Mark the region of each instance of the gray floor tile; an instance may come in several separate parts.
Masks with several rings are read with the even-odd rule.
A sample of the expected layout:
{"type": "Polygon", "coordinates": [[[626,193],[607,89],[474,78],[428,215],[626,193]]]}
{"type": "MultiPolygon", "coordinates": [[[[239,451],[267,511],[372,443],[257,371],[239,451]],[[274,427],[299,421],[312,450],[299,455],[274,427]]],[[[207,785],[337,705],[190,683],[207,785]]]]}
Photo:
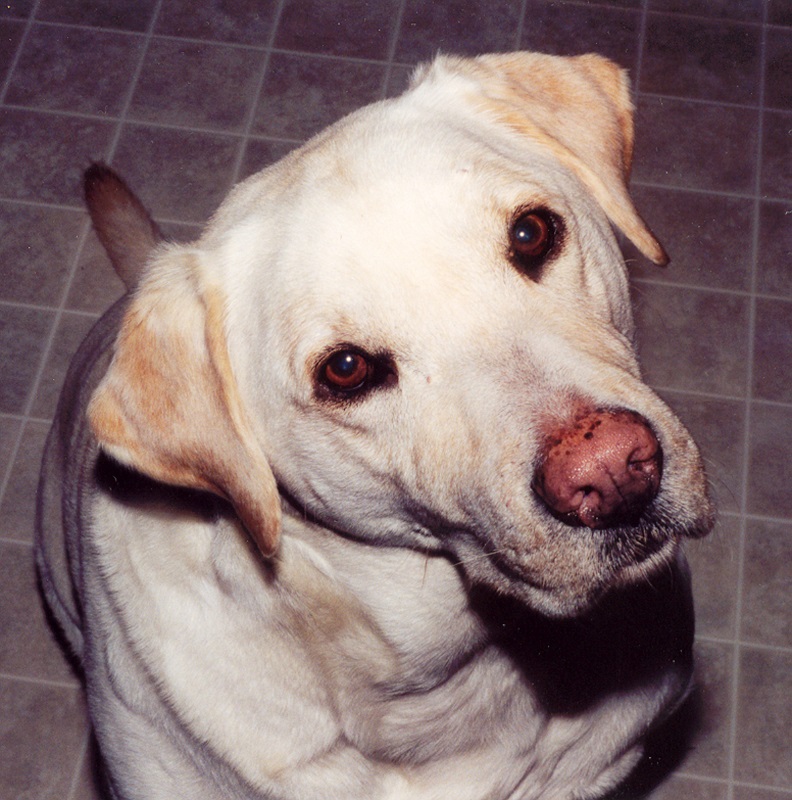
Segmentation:
{"type": "Polygon", "coordinates": [[[792,494],[784,465],[788,465],[789,452],[792,447],[792,407],[754,403],[751,414],[750,449],[748,480],[748,512],[773,517],[792,517],[792,494]]]}
{"type": "Polygon", "coordinates": [[[0,154],[0,196],[10,199],[66,204],[76,206],[81,205],[81,173],[90,161],[105,159],[115,124],[96,119],[74,117],[16,109],[0,109],[0,141],[4,142],[0,154]]]}
{"type": "Polygon", "coordinates": [[[286,0],[278,28],[275,44],[280,48],[301,51],[371,59],[383,59],[387,57],[394,24],[398,16],[400,0],[381,0],[375,3],[364,0],[338,0],[333,3],[326,3],[321,0],[286,0]]]}
{"type": "Polygon", "coordinates": [[[104,249],[92,233],[83,246],[69,291],[66,307],[74,310],[101,313],[112,305],[126,291],[122,281],[118,278],[104,249]]]}
{"type": "Polygon", "coordinates": [[[687,543],[686,550],[692,571],[696,614],[696,632],[702,636],[730,640],[736,637],[736,599],[738,591],[741,523],[739,517],[722,515],[713,531],[708,538],[687,543]]]}
{"type": "Polygon", "coordinates": [[[766,107],[788,111],[792,106],[792,30],[784,29],[772,29],[768,31],[767,46],[767,58],[765,98],[766,107]]]}
{"type": "Polygon", "coordinates": [[[0,303],[0,373],[4,377],[0,384],[0,413],[22,413],[32,389],[40,361],[42,357],[54,318],[54,313],[33,308],[17,307],[0,303]]]}
{"type": "Polygon", "coordinates": [[[44,445],[49,425],[41,422],[28,421],[23,429],[21,440],[0,505],[0,537],[32,543],[34,535],[35,503],[39,468],[44,445]]]}
{"type": "Polygon", "coordinates": [[[17,445],[17,441],[23,424],[21,419],[10,417],[6,417],[0,416],[0,482],[4,481],[9,473],[10,475],[11,465],[10,460],[17,445]]]}
{"type": "Polygon", "coordinates": [[[671,96],[702,99],[733,103],[756,104],[759,99],[761,30],[756,26],[665,15],[649,15],[640,85],[642,91],[671,96]]]}
{"type": "Polygon", "coordinates": [[[272,33],[272,28],[278,4],[276,0],[204,0],[200,4],[190,0],[165,0],[158,16],[155,32],[159,34],[258,46],[266,46],[272,33]]]}
{"type": "Polygon", "coordinates": [[[792,299],[792,274],[789,257],[792,252],[792,216],[789,203],[779,202],[763,202],[760,207],[759,249],[757,271],[757,288],[759,292],[792,299]]]}
{"type": "Polygon", "coordinates": [[[263,86],[252,132],[264,136],[289,139],[303,140],[360,106],[379,98],[385,74],[385,67],[346,60],[276,54],[271,59],[263,86]]]}
{"type": "Polygon", "coordinates": [[[792,4],[787,0],[768,0],[768,15],[767,17],[768,23],[775,25],[792,26],[792,4]]]}
{"type": "Polygon", "coordinates": [[[705,193],[636,185],[633,189],[633,196],[639,210],[670,255],[671,263],[665,268],[659,268],[643,259],[632,245],[627,245],[626,251],[634,277],[663,282],[667,281],[695,286],[739,290],[748,290],[751,281],[752,255],[750,229],[746,230],[746,220],[750,223],[753,213],[754,201],[748,198],[720,197],[705,193]]]}
{"type": "Polygon", "coordinates": [[[7,680],[0,677],[0,796],[17,800],[65,800],[73,782],[77,765],[85,746],[86,736],[85,710],[81,690],[73,688],[7,680]]]}
{"type": "Polygon", "coordinates": [[[648,800],[699,800],[728,800],[728,787],[724,784],[709,782],[688,777],[672,777],[664,784],[650,794],[648,800]]]}
{"type": "Polygon", "coordinates": [[[764,196],[772,198],[790,198],[792,194],[792,159],[789,155],[792,145],[792,113],[766,111],[763,116],[763,129],[761,189],[764,196]]]}
{"type": "Polygon", "coordinates": [[[3,279],[0,283],[0,300],[58,306],[75,258],[85,221],[83,212],[0,201],[0,260],[3,266],[3,279]]]}
{"type": "Polygon", "coordinates": [[[0,6],[0,16],[4,16],[17,19],[24,19],[28,17],[34,5],[34,0],[9,0],[0,6]]]}
{"type": "Polygon", "coordinates": [[[725,192],[752,193],[755,181],[755,159],[759,112],[751,109],[673,99],[641,96],[638,106],[634,177],[636,181],[703,190],[725,192]]]}
{"type": "Polygon", "coordinates": [[[247,141],[239,176],[240,180],[245,178],[257,172],[274,163],[296,147],[295,143],[251,138],[247,141]]]}
{"type": "Polygon", "coordinates": [[[516,49],[521,3],[510,0],[453,0],[449,2],[439,3],[428,0],[407,0],[403,16],[396,59],[405,62],[416,62],[430,59],[438,52],[451,52],[460,54],[477,55],[483,52],[498,52],[516,49]]]}
{"type": "Polygon", "coordinates": [[[693,435],[702,453],[713,498],[721,511],[741,511],[744,472],[745,404],[743,400],[724,400],[687,394],[664,391],[663,396],[693,435]]]}
{"type": "Polygon", "coordinates": [[[698,642],[696,646],[697,718],[696,732],[692,741],[690,751],[681,766],[685,773],[723,779],[728,779],[731,736],[733,669],[733,646],[718,643],[698,642]]]}
{"type": "Polygon", "coordinates": [[[0,18],[0,83],[5,80],[9,68],[13,62],[21,39],[24,28],[21,21],[5,18],[0,18]]]}
{"type": "Polygon", "coordinates": [[[265,56],[263,52],[249,49],[166,39],[155,39],[150,43],[129,111],[129,117],[139,121],[194,128],[240,132],[244,129],[251,109],[255,101],[265,56]]]}
{"type": "Polygon", "coordinates": [[[792,792],[788,793],[784,792],[779,793],[777,790],[756,788],[751,787],[737,786],[733,796],[735,800],[787,800],[792,796],[792,792]]]}
{"type": "Polygon", "coordinates": [[[37,108],[114,116],[120,114],[129,91],[134,73],[142,52],[143,37],[134,35],[56,26],[34,25],[26,40],[6,97],[6,102],[37,108]],[[114,64],[114,69],[107,69],[106,64],[114,64]]]}
{"type": "Polygon", "coordinates": [[[94,316],[64,312],[59,322],[50,352],[41,377],[31,412],[34,417],[46,419],[50,419],[54,416],[61,387],[69,364],[78,347],[96,320],[94,316]]]}
{"type": "Polygon", "coordinates": [[[523,28],[520,46],[525,49],[536,49],[558,55],[577,55],[589,52],[596,52],[607,56],[634,73],[637,66],[637,58],[641,25],[641,16],[638,12],[641,3],[623,3],[624,8],[610,7],[615,4],[589,6],[585,4],[552,2],[548,0],[528,0],[526,7],[526,21],[523,28]]]}
{"type": "Polygon", "coordinates": [[[238,138],[226,135],[153,127],[131,123],[124,126],[112,164],[146,203],[151,213],[157,217],[186,222],[204,222],[216,209],[232,186],[232,171],[241,142],[238,138]]]}
{"type": "Polygon", "coordinates": [[[747,641],[792,649],[792,522],[787,523],[758,520],[749,520],[747,526],[741,625],[741,637],[747,641]]]}
{"type": "Polygon", "coordinates": [[[4,622],[0,629],[0,673],[18,678],[45,680],[78,687],[78,680],[62,653],[47,623],[38,591],[33,561],[33,551],[31,545],[0,541],[0,575],[0,614],[4,622]]]}
{"type": "Polygon", "coordinates": [[[51,22],[68,23],[81,25],[114,28],[136,31],[143,31],[147,29],[156,5],[156,0],[137,0],[131,3],[126,0],[42,0],[37,14],[38,18],[51,22]]]}
{"type": "Polygon", "coordinates": [[[792,786],[792,738],[788,735],[792,727],[792,653],[745,648],[740,659],[740,682],[735,773],[737,780],[782,788],[792,786]]]}
{"type": "Polygon", "coordinates": [[[705,17],[741,20],[758,23],[762,21],[763,9],[763,0],[649,0],[649,10],[686,14],[705,17]]]}
{"type": "Polygon", "coordinates": [[[776,300],[760,298],[756,304],[756,322],[754,348],[753,396],[758,399],[788,403],[792,403],[792,302],[788,300],[776,300]]]}
{"type": "Polygon", "coordinates": [[[744,396],[746,390],[747,368],[748,300],[743,296],[647,283],[636,283],[635,290],[639,348],[648,381],[653,385],[670,389],[704,391],[727,396],[744,396]]]}

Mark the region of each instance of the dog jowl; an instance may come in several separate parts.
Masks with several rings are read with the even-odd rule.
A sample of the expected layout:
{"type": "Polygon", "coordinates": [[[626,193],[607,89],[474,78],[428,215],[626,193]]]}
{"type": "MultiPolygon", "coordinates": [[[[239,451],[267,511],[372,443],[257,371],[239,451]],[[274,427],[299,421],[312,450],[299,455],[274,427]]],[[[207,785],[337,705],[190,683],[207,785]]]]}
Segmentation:
{"type": "Polygon", "coordinates": [[[657,265],[668,257],[635,209],[626,188],[634,139],[629,89],[622,70],[599,56],[566,58],[520,53],[467,59],[443,57],[418,71],[404,96],[359,110],[232,191],[195,243],[165,244],[152,220],[115,172],[97,165],[86,174],[86,194],[96,232],[131,291],[98,324],[74,361],[46,453],[41,482],[38,557],[45,595],[84,671],[93,722],[114,798],[510,798],[602,798],[640,762],[644,737],[683,700],[690,687],[692,611],[682,540],[707,533],[713,521],[700,456],[685,427],[640,378],[626,273],[614,227],[657,265]]]}

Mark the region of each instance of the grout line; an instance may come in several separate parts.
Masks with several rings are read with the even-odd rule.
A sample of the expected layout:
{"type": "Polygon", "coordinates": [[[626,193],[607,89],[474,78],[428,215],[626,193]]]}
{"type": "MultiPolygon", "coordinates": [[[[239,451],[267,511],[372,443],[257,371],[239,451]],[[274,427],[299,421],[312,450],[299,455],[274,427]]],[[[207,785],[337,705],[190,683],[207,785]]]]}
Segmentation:
{"type": "Polygon", "coordinates": [[[402,29],[407,0],[401,0],[398,10],[395,17],[391,34],[387,49],[387,61],[382,80],[379,95],[380,100],[388,97],[388,89],[395,64],[395,58],[402,29]]]}
{"type": "Polygon", "coordinates": [[[646,91],[640,91],[641,96],[650,99],[665,101],[689,103],[693,105],[708,106],[716,106],[720,108],[727,108],[739,110],[755,111],[759,108],[760,100],[754,103],[740,103],[719,99],[702,97],[684,96],[646,91]]]}
{"type": "Polygon", "coordinates": [[[34,4],[27,19],[23,25],[23,31],[18,44],[13,58],[7,69],[6,76],[0,89],[0,105],[4,105],[4,101],[11,83],[22,53],[32,28],[35,23],[35,16],[41,0],[35,0],[34,4]]]}
{"type": "MultiPolygon", "coordinates": [[[[369,58],[357,56],[301,50],[273,46],[271,49],[273,54],[284,55],[295,57],[303,57],[331,61],[341,61],[350,62],[362,65],[380,66],[387,65],[398,67],[412,67],[416,66],[416,62],[404,62],[394,59],[390,59],[387,55],[385,59],[377,58],[369,58]]],[[[399,24],[401,24],[402,17],[398,16],[399,24]]]]}
{"type": "MultiPolygon", "coordinates": [[[[703,783],[728,787],[729,780],[725,778],[712,776],[683,770],[673,772],[674,776],[692,780],[703,783]]],[[[792,790],[767,784],[755,783],[744,781],[734,781],[734,786],[743,788],[756,789],[764,791],[768,791],[779,794],[781,797],[792,796],[792,790]]]]}
{"type": "MultiPolygon", "coordinates": [[[[693,389],[662,385],[654,383],[650,385],[653,391],[661,394],[666,393],[670,393],[704,399],[733,402],[745,402],[745,395],[732,395],[693,389]]],[[[773,405],[788,409],[792,404],[773,403],[773,405]]]]}
{"type": "MultiPolygon", "coordinates": [[[[0,543],[13,545],[15,547],[28,547],[32,549],[34,547],[34,543],[32,539],[16,539],[12,536],[0,536],[0,543]]],[[[48,425],[52,420],[45,420],[44,423],[48,425]]],[[[9,460],[9,464],[13,464],[13,462],[9,460]]]]}
{"type": "MultiPolygon", "coordinates": [[[[128,127],[143,127],[157,130],[178,131],[182,132],[223,137],[230,139],[242,139],[245,135],[242,129],[233,130],[217,127],[205,127],[171,123],[131,116],[117,117],[79,112],[71,112],[67,110],[40,108],[29,106],[7,104],[3,107],[8,110],[49,116],[101,122],[106,123],[114,123],[128,127]]],[[[303,140],[286,137],[270,136],[262,134],[251,134],[250,138],[260,139],[270,141],[300,144],[303,140]]],[[[58,203],[50,203],[21,199],[11,196],[0,198],[9,202],[26,203],[32,205],[53,205],[57,207],[58,203]]],[[[68,209],[82,208],[78,205],[64,205],[68,209]]]]}
{"type": "Polygon", "coordinates": [[[637,102],[641,77],[642,73],[646,39],[646,31],[648,23],[648,12],[649,0],[644,0],[641,4],[639,29],[638,31],[637,52],[635,62],[635,76],[633,81],[632,90],[634,103],[637,107],[637,102]]]}
{"type": "Polygon", "coordinates": [[[634,276],[632,280],[632,283],[678,289],[683,289],[689,292],[705,292],[723,296],[742,297],[752,297],[751,289],[732,289],[667,280],[661,280],[650,278],[634,276]]]}
{"type": "MultiPolygon", "coordinates": [[[[743,465],[741,500],[740,506],[745,513],[749,509],[751,433],[753,382],[755,365],[754,356],[756,329],[756,295],[759,254],[760,197],[762,165],[763,124],[765,89],[765,70],[767,54],[767,28],[763,25],[760,44],[760,71],[758,91],[758,123],[755,157],[754,193],[755,197],[752,218],[752,253],[750,282],[751,296],[748,321],[748,349],[746,363],[746,387],[742,461],[743,465]]],[[[728,775],[731,783],[728,800],[733,800],[738,750],[739,705],[741,678],[741,659],[743,644],[741,640],[747,530],[747,515],[743,515],[739,531],[739,540],[737,554],[737,574],[735,604],[735,637],[737,641],[733,650],[728,775]]],[[[763,22],[767,19],[768,5],[765,1],[763,8],[763,22]]]]}
{"type": "Polygon", "coordinates": [[[525,29],[525,19],[527,12],[527,8],[528,0],[522,0],[519,14],[518,23],[515,33],[514,44],[515,49],[520,49],[522,45],[523,34],[525,29]]]}
{"type": "Polygon", "coordinates": [[[149,21],[149,25],[145,33],[137,65],[134,71],[123,103],[118,118],[118,122],[115,133],[108,146],[106,154],[108,162],[111,162],[116,150],[126,121],[127,121],[132,100],[146,59],[153,34],[160,12],[163,0],[157,0],[149,21]]]}
{"type": "Polygon", "coordinates": [[[746,639],[712,636],[705,634],[696,634],[695,641],[710,644],[716,644],[728,646],[736,646],[759,651],[783,655],[792,655],[792,646],[776,645],[746,639]]]}
{"type": "Polygon", "coordinates": [[[22,415],[17,415],[4,413],[0,413],[0,419],[3,419],[15,421],[22,423],[26,421],[37,424],[52,424],[52,418],[36,417],[30,416],[29,418],[22,415]]]}
{"type": "Polygon", "coordinates": [[[231,187],[238,182],[247,149],[247,145],[251,138],[257,112],[262,99],[262,92],[270,65],[278,30],[285,5],[285,0],[278,0],[273,19],[266,47],[262,49],[264,53],[256,86],[252,96],[252,100],[240,136],[240,143],[237,148],[237,152],[235,160],[231,167],[230,176],[231,187]]]}
{"type": "MultiPolygon", "coordinates": [[[[24,309],[31,310],[56,313],[60,307],[59,305],[52,305],[29,303],[18,301],[0,300],[0,307],[24,309]]],[[[69,309],[69,313],[89,317],[97,318],[101,315],[100,312],[76,309],[69,309]]]]}
{"type": "Polygon", "coordinates": [[[79,800],[77,793],[82,773],[87,764],[90,753],[91,740],[92,734],[90,722],[87,722],[82,747],[77,759],[73,775],[66,796],[67,800],[79,800]]]}
{"type": "MultiPolygon", "coordinates": [[[[792,296],[754,291],[750,288],[746,289],[725,289],[712,285],[689,283],[683,281],[663,280],[635,275],[632,279],[632,284],[680,289],[690,292],[705,292],[717,295],[759,299],[782,303],[792,303],[792,296]]],[[[784,401],[775,401],[784,406],[784,401]]],[[[628,261],[628,269],[630,264],[628,261]]]]}
{"type": "Polygon", "coordinates": [[[0,203],[32,208],[39,208],[47,210],[78,212],[85,212],[85,207],[77,204],[60,203],[52,201],[40,200],[31,200],[23,198],[17,198],[10,196],[4,196],[0,195],[0,203]]]}
{"type": "Polygon", "coordinates": [[[0,542],[17,547],[31,548],[35,545],[32,540],[27,540],[19,539],[8,537],[0,537],[0,542]]]}
{"type": "Polygon", "coordinates": [[[73,682],[55,680],[40,678],[36,678],[8,673],[0,672],[0,680],[18,683],[37,685],[74,690],[82,690],[82,685],[76,677],[73,682]]]}
{"type": "MultiPolygon", "coordinates": [[[[762,26],[762,21],[745,20],[737,18],[709,16],[702,14],[687,13],[683,11],[652,10],[650,14],[660,17],[681,18],[681,19],[714,23],[723,23],[729,25],[743,26],[756,28],[762,26]]],[[[569,6],[576,6],[589,8],[594,7],[624,10],[625,6],[623,4],[603,2],[596,3],[585,0],[562,0],[563,4],[569,6]]],[[[773,25],[769,27],[780,27],[786,30],[786,26],[773,25]]]]}
{"type": "MultiPolygon", "coordinates": [[[[0,106],[4,106],[4,101],[31,30],[35,22],[35,18],[41,0],[35,0],[28,17],[24,24],[23,32],[17,45],[16,51],[8,69],[0,91],[0,106]]],[[[21,446],[26,427],[25,419],[23,419],[16,434],[15,440],[10,450],[5,469],[0,482],[0,504],[5,498],[5,493],[10,482],[15,462],[21,446]]],[[[42,354],[42,361],[46,356],[49,346],[48,342],[42,354]]],[[[33,388],[37,387],[38,381],[37,374],[33,383],[33,388]]],[[[26,406],[30,399],[26,398],[26,406]]]]}
{"type": "MultiPolygon", "coordinates": [[[[721,198],[732,199],[744,199],[746,200],[755,199],[755,195],[752,193],[704,188],[697,186],[688,186],[673,184],[665,184],[647,180],[635,179],[630,182],[632,187],[638,187],[654,189],[673,190],[682,193],[702,195],[709,195],[721,198]]],[[[789,197],[777,196],[770,196],[762,193],[759,198],[768,202],[783,203],[787,203],[792,202],[792,192],[789,197]]]]}
{"type": "Polygon", "coordinates": [[[720,517],[729,517],[740,518],[745,517],[747,521],[758,522],[775,525],[787,525],[792,524],[792,516],[788,517],[778,517],[769,515],[745,513],[738,511],[725,511],[718,512],[720,517]]]}
{"type": "MultiPolygon", "coordinates": [[[[12,417],[11,419],[18,420],[20,424],[15,436],[14,442],[11,448],[3,471],[0,475],[0,504],[4,499],[6,490],[10,482],[16,457],[19,451],[25,428],[26,422],[24,417],[12,417]]],[[[9,540],[17,544],[16,540],[9,540]]]]}

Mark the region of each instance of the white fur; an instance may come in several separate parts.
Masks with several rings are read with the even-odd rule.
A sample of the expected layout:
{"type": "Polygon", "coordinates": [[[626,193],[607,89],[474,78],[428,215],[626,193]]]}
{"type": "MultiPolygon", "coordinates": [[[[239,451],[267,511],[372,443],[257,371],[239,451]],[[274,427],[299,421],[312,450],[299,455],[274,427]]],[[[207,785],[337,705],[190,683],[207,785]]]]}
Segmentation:
{"type": "MultiPolygon", "coordinates": [[[[262,559],[231,509],[221,504],[210,513],[177,504],[120,498],[90,474],[98,448],[83,443],[89,465],[65,486],[82,503],[70,536],[71,574],[83,615],[65,591],[63,546],[58,530],[40,532],[39,557],[47,596],[83,662],[97,736],[117,798],[323,800],[568,800],[599,797],[623,779],[640,756],[642,736],[687,693],[691,665],[670,651],[625,685],[602,693],[573,713],[554,708],[540,689],[532,655],[524,661],[497,641],[498,630],[470,597],[477,585],[525,606],[527,616],[586,617],[608,592],[665,576],[654,602],[671,618],[688,613],[687,577],[677,540],[685,533],[702,533],[709,514],[699,456],[683,425],[639,378],[625,268],[606,214],[578,173],[540,143],[507,128],[470,99],[475,81],[443,62],[402,98],[366,108],[330,129],[296,153],[236,188],[195,245],[159,250],[135,302],[143,308],[150,292],[171,292],[188,351],[202,349],[205,336],[194,311],[181,313],[182,298],[217,288],[224,301],[223,334],[249,441],[261,450],[284,495],[277,553],[262,559]],[[675,521],[667,544],[648,561],[615,569],[597,557],[591,531],[571,533],[549,516],[529,487],[544,429],[582,403],[633,408],[651,422],[666,455],[659,503],[675,521]],[[328,403],[316,398],[314,368],[322,352],[343,343],[394,354],[399,382],[352,403],[328,403]],[[562,251],[537,282],[519,272],[507,257],[508,222],[516,208],[551,207],[566,223],[562,251]]],[[[70,456],[53,443],[45,467],[57,479],[70,456]]],[[[138,467],[135,449],[106,442],[113,455],[138,467]]],[[[119,324],[116,316],[89,349],[105,349],[119,324]]],[[[211,448],[214,427],[197,432],[211,448]]]]}

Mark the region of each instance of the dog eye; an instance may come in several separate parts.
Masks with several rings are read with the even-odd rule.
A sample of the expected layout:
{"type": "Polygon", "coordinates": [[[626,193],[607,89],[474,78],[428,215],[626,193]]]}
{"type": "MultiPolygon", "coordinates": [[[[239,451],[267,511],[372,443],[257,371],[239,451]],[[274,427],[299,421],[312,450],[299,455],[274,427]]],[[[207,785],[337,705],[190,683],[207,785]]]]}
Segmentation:
{"type": "Polygon", "coordinates": [[[356,392],[364,388],[368,382],[372,368],[366,357],[357,351],[347,350],[342,350],[332,354],[324,363],[320,371],[320,378],[327,387],[342,393],[351,393],[356,392]]]}
{"type": "Polygon", "coordinates": [[[396,367],[390,354],[373,355],[359,349],[347,346],[342,346],[332,352],[321,361],[316,372],[316,380],[320,398],[356,398],[371,389],[395,385],[398,381],[396,367]]]}
{"type": "Polygon", "coordinates": [[[545,260],[553,248],[556,240],[557,224],[554,215],[543,209],[533,209],[519,215],[512,224],[510,235],[510,255],[519,267],[528,270],[534,269],[545,260]]]}

